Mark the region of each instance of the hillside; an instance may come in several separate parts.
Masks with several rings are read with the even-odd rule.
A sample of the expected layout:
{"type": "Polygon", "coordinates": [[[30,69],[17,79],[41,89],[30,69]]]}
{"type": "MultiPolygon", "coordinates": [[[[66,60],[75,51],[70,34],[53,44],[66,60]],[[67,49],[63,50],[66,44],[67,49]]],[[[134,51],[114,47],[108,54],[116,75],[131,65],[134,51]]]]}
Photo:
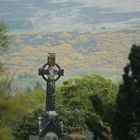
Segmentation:
{"type": "Polygon", "coordinates": [[[38,70],[47,60],[47,52],[56,52],[56,61],[61,67],[65,69],[65,75],[62,81],[71,77],[83,76],[87,74],[92,73],[100,74],[106,77],[110,78],[114,80],[120,80],[122,72],[124,66],[127,62],[127,58],[132,44],[139,42],[140,30],[138,29],[136,30],[132,30],[126,31],[94,33],[90,32],[83,32],[85,33],[77,32],[67,32],[45,33],[19,35],[15,35],[11,36],[12,43],[11,46],[11,52],[7,59],[6,58],[6,63],[10,70],[16,72],[16,78],[24,82],[28,83],[32,83],[42,79],[38,77],[38,70]]]}

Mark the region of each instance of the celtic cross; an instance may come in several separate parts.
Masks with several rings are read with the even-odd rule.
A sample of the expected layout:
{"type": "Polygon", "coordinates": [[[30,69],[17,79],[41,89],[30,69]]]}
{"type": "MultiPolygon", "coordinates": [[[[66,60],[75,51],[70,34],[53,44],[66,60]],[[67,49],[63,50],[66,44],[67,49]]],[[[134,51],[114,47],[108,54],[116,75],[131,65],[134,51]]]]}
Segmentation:
{"type": "Polygon", "coordinates": [[[43,77],[42,78],[46,81],[47,81],[46,99],[46,111],[55,111],[55,82],[61,77],[59,76],[63,76],[64,74],[64,70],[60,68],[58,64],[55,63],[55,53],[49,53],[48,56],[48,62],[40,69],[39,70],[39,75],[43,77]]]}

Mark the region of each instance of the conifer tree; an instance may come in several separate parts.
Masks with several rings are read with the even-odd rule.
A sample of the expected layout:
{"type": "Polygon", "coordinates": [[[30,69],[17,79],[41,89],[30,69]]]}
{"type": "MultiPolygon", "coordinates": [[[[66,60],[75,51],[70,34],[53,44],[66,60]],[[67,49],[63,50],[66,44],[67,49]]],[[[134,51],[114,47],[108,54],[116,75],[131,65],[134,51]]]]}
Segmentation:
{"type": "Polygon", "coordinates": [[[133,45],[130,52],[129,59],[130,63],[124,68],[123,80],[123,84],[120,85],[120,87],[116,102],[117,102],[117,106],[115,115],[114,116],[114,120],[112,126],[113,136],[114,140],[138,140],[136,139],[140,138],[140,46],[134,45],[133,45]]]}

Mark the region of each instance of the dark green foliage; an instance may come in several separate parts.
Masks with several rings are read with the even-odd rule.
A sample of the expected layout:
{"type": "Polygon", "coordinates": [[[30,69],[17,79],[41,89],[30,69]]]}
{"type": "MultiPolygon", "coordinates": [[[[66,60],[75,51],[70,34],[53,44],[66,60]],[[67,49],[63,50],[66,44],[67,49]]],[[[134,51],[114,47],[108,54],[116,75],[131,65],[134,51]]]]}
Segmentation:
{"type": "Polygon", "coordinates": [[[84,131],[85,128],[82,126],[86,125],[84,123],[84,114],[81,114],[83,113],[79,110],[75,109],[76,110],[71,110],[67,108],[61,107],[59,107],[58,110],[59,114],[64,122],[64,126],[65,132],[68,132],[66,133],[70,134],[74,132],[80,132],[84,131]]]}
{"type": "Polygon", "coordinates": [[[94,136],[94,140],[97,140],[98,138],[98,137],[102,140],[111,140],[111,138],[110,134],[111,134],[110,130],[110,126],[106,124],[103,124],[106,122],[102,122],[101,117],[96,114],[91,114],[91,113],[87,115],[86,119],[86,123],[88,127],[89,130],[94,133],[95,137],[94,136]]]}
{"type": "Polygon", "coordinates": [[[140,136],[140,46],[133,45],[129,56],[130,64],[129,64],[124,68],[123,83],[120,87],[119,92],[117,98],[117,107],[115,115],[114,120],[112,127],[114,140],[137,140],[140,136]]]}
{"type": "Polygon", "coordinates": [[[102,98],[97,95],[92,95],[90,98],[91,101],[93,106],[95,109],[96,114],[100,117],[100,122],[93,120],[92,122],[91,119],[85,119],[88,121],[86,122],[92,132],[94,132],[95,136],[95,140],[99,137],[104,140],[110,140],[112,139],[111,126],[113,118],[114,110],[115,110],[115,106],[114,102],[107,103],[103,103],[102,98]]]}
{"type": "Polygon", "coordinates": [[[94,108],[95,108],[96,112],[101,116],[102,116],[103,121],[105,121],[111,125],[112,124],[113,116],[115,108],[115,106],[114,102],[107,103],[103,103],[101,98],[97,95],[94,95],[90,97],[90,99],[94,108]]]}
{"type": "Polygon", "coordinates": [[[19,121],[16,127],[13,132],[14,136],[15,136],[15,140],[27,140],[29,139],[29,135],[38,135],[38,121],[39,111],[37,110],[31,113],[29,113],[23,116],[19,121]]]}

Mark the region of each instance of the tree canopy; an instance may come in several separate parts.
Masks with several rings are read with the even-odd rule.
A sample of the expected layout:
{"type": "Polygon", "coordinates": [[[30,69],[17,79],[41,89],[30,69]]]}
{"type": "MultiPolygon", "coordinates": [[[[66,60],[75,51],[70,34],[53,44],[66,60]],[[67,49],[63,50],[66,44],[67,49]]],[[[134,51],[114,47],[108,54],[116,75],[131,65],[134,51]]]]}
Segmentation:
{"type": "Polygon", "coordinates": [[[69,133],[77,132],[84,133],[86,128],[86,127],[85,123],[91,131],[95,133],[96,131],[100,132],[101,133],[97,135],[103,136],[102,133],[107,133],[108,137],[110,137],[111,129],[111,125],[109,122],[110,118],[107,118],[107,113],[105,116],[105,112],[108,111],[109,112],[106,112],[111,114],[112,108],[111,108],[115,101],[117,90],[117,86],[110,80],[108,80],[98,75],[89,75],[91,76],[86,76],[82,78],[78,78],[72,79],[69,80],[64,82],[62,86],[59,88],[57,98],[59,98],[57,105],[58,111],[61,115],[65,121],[65,130],[69,133]],[[96,100],[96,96],[102,102],[101,106],[105,109],[98,111],[100,110],[97,110],[96,106],[92,104],[93,98],[96,100]]]}

